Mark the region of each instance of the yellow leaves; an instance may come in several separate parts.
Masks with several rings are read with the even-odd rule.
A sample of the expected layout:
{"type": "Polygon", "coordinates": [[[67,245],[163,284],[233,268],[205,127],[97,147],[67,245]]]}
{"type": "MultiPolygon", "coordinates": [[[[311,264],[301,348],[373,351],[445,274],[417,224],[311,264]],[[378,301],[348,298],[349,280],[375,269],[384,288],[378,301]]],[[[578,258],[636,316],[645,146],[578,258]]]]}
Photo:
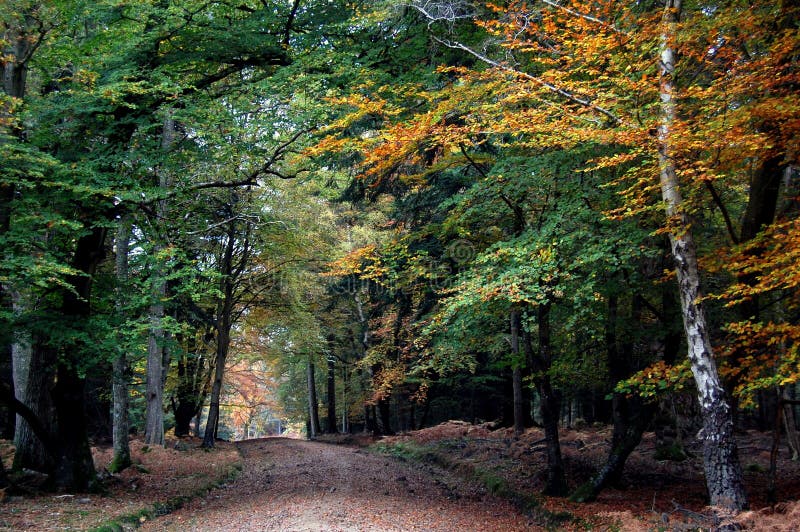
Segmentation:
{"type": "Polygon", "coordinates": [[[654,398],[664,393],[682,390],[692,378],[688,359],[677,365],[669,365],[662,361],[658,361],[646,368],[638,372],[628,379],[618,383],[615,390],[620,393],[635,394],[645,398],[654,398]]]}
{"type": "Polygon", "coordinates": [[[770,321],[762,323],[747,320],[728,324],[725,329],[730,334],[721,354],[720,373],[735,382],[734,394],[738,396],[743,407],[753,407],[757,402],[757,391],[787,385],[800,380],[800,360],[797,355],[800,344],[800,325],[770,321]]]}
{"type": "Polygon", "coordinates": [[[591,171],[617,167],[617,166],[632,162],[639,158],[640,154],[634,150],[629,152],[625,152],[603,157],[600,157],[590,161],[591,166],[585,169],[587,171],[591,171]]]}
{"type": "Polygon", "coordinates": [[[796,219],[774,224],[769,227],[758,237],[734,249],[723,257],[714,265],[717,270],[723,269],[734,275],[737,280],[722,292],[708,297],[725,300],[728,307],[736,305],[757,295],[776,290],[796,290],[800,285],[800,219],[796,219]]]}
{"type": "Polygon", "coordinates": [[[341,258],[328,263],[328,270],[322,274],[325,276],[342,276],[357,275],[365,279],[376,280],[386,276],[389,269],[382,265],[382,261],[375,245],[368,245],[350,252],[341,258]]]}

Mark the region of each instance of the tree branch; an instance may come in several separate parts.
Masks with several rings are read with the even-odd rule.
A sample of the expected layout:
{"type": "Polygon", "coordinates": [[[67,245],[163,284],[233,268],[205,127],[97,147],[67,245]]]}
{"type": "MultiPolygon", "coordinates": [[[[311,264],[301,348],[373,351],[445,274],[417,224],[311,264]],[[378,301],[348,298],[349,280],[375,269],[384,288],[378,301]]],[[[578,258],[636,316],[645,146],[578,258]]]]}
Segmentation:
{"type": "Polygon", "coordinates": [[[291,30],[299,8],[300,6],[300,0],[294,0],[285,28],[285,31],[283,41],[283,46],[288,49],[290,42],[291,30]]]}
{"type": "Polygon", "coordinates": [[[605,27],[615,32],[624,35],[628,34],[616,28],[609,23],[603,20],[584,13],[578,12],[551,0],[540,0],[545,4],[565,12],[569,14],[600,25],[605,27]]]}
{"type": "Polygon", "coordinates": [[[625,121],[609,110],[592,102],[589,98],[583,98],[531,74],[520,71],[504,63],[493,60],[477,51],[456,41],[448,41],[432,35],[434,40],[447,47],[464,51],[490,66],[502,71],[507,72],[517,77],[534,83],[542,87],[548,91],[564,98],[571,102],[595,111],[611,120],[616,125],[625,125],[625,121]]]}
{"type": "Polygon", "coordinates": [[[704,180],[706,187],[709,191],[715,203],[720,210],[724,220],[729,236],[734,244],[739,244],[739,240],[734,229],[732,221],[728,212],[720,196],[710,180],[704,180]]]}
{"type": "Polygon", "coordinates": [[[55,457],[59,456],[59,452],[58,447],[48,431],[41,422],[38,416],[26,405],[16,398],[7,384],[2,384],[0,387],[0,402],[5,403],[13,413],[17,414],[27,422],[31,429],[47,450],[49,454],[55,457]]]}

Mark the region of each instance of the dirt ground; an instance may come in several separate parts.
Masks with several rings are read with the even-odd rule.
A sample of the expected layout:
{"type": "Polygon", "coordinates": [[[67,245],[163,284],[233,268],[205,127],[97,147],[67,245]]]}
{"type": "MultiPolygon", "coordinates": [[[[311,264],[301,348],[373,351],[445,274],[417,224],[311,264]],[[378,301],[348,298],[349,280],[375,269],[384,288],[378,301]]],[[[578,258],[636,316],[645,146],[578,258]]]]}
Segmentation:
{"type": "Polygon", "coordinates": [[[244,457],[244,472],[235,482],[187,505],[179,511],[144,524],[142,530],[175,530],[241,531],[262,530],[303,531],[396,531],[527,530],[532,528],[528,518],[518,513],[509,503],[490,496],[479,486],[466,483],[445,471],[436,477],[417,466],[350,447],[282,438],[241,442],[238,446],[244,457]]]}
{"type": "MultiPolygon", "coordinates": [[[[701,447],[698,441],[689,438],[684,442],[690,457],[682,461],[657,460],[655,434],[645,433],[643,440],[627,461],[621,489],[607,488],[593,503],[577,504],[561,498],[545,498],[544,507],[552,512],[567,512],[577,518],[576,528],[639,530],[682,530],[713,529],[719,521],[706,503],[701,447]]],[[[386,442],[392,444],[411,442],[484,470],[496,471],[517,491],[536,494],[544,488],[546,458],[543,430],[529,428],[520,438],[515,438],[511,429],[492,430],[489,424],[473,425],[460,421],[451,421],[437,426],[386,438],[386,442]]],[[[738,527],[750,530],[800,531],[800,462],[793,461],[786,445],[781,446],[777,461],[776,492],[778,504],[772,507],[766,501],[770,451],[772,444],[771,434],[753,431],[738,434],[737,439],[750,505],[754,510],[732,519],[738,527]]],[[[561,431],[560,437],[568,481],[572,490],[587,480],[603,465],[610,449],[611,427],[601,426],[561,431]]]]}
{"type": "MultiPolygon", "coordinates": [[[[705,505],[701,452],[689,441],[689,458],[680,462],[656,460],[654,436],[649,433],[627,462],[622,489],[606,489],[595,503],[583,504],[539,496],[544,481],[545,461],[543,434],[534,428],[516,439],[509,429],[491,430],[491,426],[452,421],[438,426],[377,440],[364,435],[330,437],[327,443],[279,438],[220,444],[213,452],[199,449],[199,441],[175,441],[167,448],[151,448],[139,442],[131,442],[136,466],[118,475],[105,475],[106,495],[28,493],[0,494],[6,498],[0,506],[0,530],[92,530],[104,524],[113,526],[101,530],[174,530],[389,531],[412,530],[453,531],[579,530],[664,531],[714,530],[720,522],[705,505]],[[533,498],[541,501],[537,507],[527,505],[533,498]]],[[[739,436],[740,454],[753,511],[743,513],[731,520],[739,529],[787,531],[800,529],[800,466],[783,446],[779,453],[777,487],[778,504],[771,507],[765,501],[771,436],[750,431],[739,436]]],[[[587,480],[604,461],[609,449],[610,428],[601,427],[562,431],[562,449],[571,488],[587,480]]],[[[94,450],[96,466],[101,470],[111,459],[110,449],[98,448],[94,450]]],[[[8,464],[10,446],[0,446],[0,454],[8,464]]]]}
{"type": "MultiPolygon", "coordinates": [[[[112,460],[112,449],[105,447],[92,449],[95,467],[99,472],[105,492],[88,494],[74,493],[49,493],[41,490],[42,475],[25,474],[15,489],[0,494],[0,530],[20,531],[69,530],[90,530],[110,523],[123,524],[129,529],[128,522],[138,520],[138,516],[160,511],[166,511],[179,500],[204,493],[210,488],[234,476],[241,467],[241,458],[233,443],[219,442],[216,449],[208,451],[199,448],[200,440],[170,441],[168,447],[148,446],[138,440],[131,440],[133,466],[116,475],[111,475],[104,469],[112,460]]],[[[7,468],[13,460],[13,446],[8,442],[0,442],[0,453],[7,468]]]]}

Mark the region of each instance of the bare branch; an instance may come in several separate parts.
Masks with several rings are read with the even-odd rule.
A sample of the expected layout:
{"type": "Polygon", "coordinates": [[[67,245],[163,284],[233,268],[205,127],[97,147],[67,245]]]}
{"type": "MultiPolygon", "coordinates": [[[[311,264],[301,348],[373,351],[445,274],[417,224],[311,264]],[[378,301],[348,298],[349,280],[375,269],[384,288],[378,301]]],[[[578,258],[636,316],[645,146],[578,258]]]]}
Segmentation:
{"type": "Polygon", "coordinates": [[[273,168],[285,155],[296,141],[302,136],[312,131],[311,129],[304,129],[296,132],[289,139],[277,146],[272,153],[263,164],[239,179],[228,181],[219,180],[192,184],[181,188],[172,190],[153,198],[145,199],[143,194],[142,200],[136,204],[143,206],[162,200],[171,198],[187,191],[195,191],[213,188],[234,188],[252,186],[258,186],[258,179],[265,176],[270,175],[283,179],[293,179],[303,170],[290,174],[283,173],[273,168]]]}
{"type": "Polygon", "coordinates": [[[587,14],[579,12],[562,5],[555,1],[551,0],[540,0],[545,4],[565,12],[569,14],[600,25],[617,33],[625,35],[628,34],[618,29],[609,23],[603,20],[587,14]]]}
{"type": "MultiPolygon", "coordinates": [[[[431,35],[434,40],[447,47],[464,51],[496,69],[507,72],[515,76],[537,84],[545,89],[566,99],[571,102],[593,110],[609,119],[616,125],[621,125],[625,122],[610,110],[596,104],[589,97],[582,97],[531,74],[518,70],[509,64],[491,59],[487,55],[457,41],[451,41],[431,35]]],[[[472,18],[474,14],[469,3],[459,0],[416,0],[410,5],[429,21],[429,28],[434,22],[445,21],[451,23],[458,19],[472,18]]],[[[565,10],[571,14],[603,25],[617,31],[617,30],[602,20],[569,9],[552,0],[543,0],[546,4],[556,8],[565,10]]]]}
{"type": "Polygon", "coordinates": [[[431,36],[434,40],[447,47],[464,51],[477,58],[483,62],[497,69],[511,74],[522,79],[533,82],[549,91],[562,97],[571,102],[595,111],[605,116],[609,119],[616,125],[621,125],[625,124],[624,120],[619,117],[611,111],[594,103],[588,98],[578,96],[568,91],[550,83],[538,77],[516,69],[507,64],[496,61],[456,41],[450,41],[431,36]]]}
{"type": "Polygon", "coordinates": [[[410,5],[431,22],[447,22],[451,24],[460,19],[468,19],[474,17],[474,10],[470,2],[462,0],[414,0],[410,5]]]}

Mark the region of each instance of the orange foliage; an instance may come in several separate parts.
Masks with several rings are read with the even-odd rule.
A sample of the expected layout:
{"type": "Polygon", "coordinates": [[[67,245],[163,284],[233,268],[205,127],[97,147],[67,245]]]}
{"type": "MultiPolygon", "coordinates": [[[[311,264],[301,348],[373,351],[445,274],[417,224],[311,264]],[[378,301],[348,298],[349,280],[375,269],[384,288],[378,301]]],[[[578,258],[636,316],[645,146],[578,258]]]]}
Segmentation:
{"type": "MultiPolygon", "coordinates": [[[[541,150],[565,150],[589,143],[613,147],[609,154],[594,159],[587,170],[602,170],[623,197],[619,207],[607,213],[612,219],[648,213],[658,208],[658,147],[655,133],[660,121],[658,51],[662,32],[660,10],[621,2],[580,0],[534,3],[515,1],[487,4],[491,16],[475,22],[506,52],[494,56],[450,40],[439,41],[476,58],[483,68],[441,67],[437,70],[451,82],[439,91],[425,91],[416,86],[360,87],[359,96],[344,102],[355,111],[335,125],[315,153],[346,148],[362,154],[358,173],[369,180],[400,179],[413,186],[425,186],[428,173],[453,164],[467,164],[465,151],[488,140],[500,148],[509,144],[535,153],[541,150]],[[355,139],[337,134],[366,115],[377,118],[376,132],[355,139]]],[[[723,3],[710,8],[685,5],[673,45],[678,54],[677,99],[678,116],[673,126],[670,146],[690,213],[705,213],[722,201],[733,214],[740,211],[747,200],[752,173],[765,161],[777,158],[783,167],[800,165],[800,87],[798,11],[792,4],[761,1],[723,3]],[[721,191],[722,200],[712,200],[709,188],[721,191]]],[[[731,273],[732,283],[715,294],[731,306],[760,295],[774,294],[782,311],[762,323],[730,323],[728,353],[761,353],[740,367],[724,371],[743,377],[738,391],[787,382],[796,375],[797,291],[800,280],[800,225],[795,208],[754,239],[730,250],[713,237],[706,248],[723,257],[715,269],[731,273]],[[765,379],[764,368],[768,368],[774,378],[765,379]]],[[[377,264],[372,249],[345,258],[337,272],[365,273],[364,263],[377,264]]]]}

